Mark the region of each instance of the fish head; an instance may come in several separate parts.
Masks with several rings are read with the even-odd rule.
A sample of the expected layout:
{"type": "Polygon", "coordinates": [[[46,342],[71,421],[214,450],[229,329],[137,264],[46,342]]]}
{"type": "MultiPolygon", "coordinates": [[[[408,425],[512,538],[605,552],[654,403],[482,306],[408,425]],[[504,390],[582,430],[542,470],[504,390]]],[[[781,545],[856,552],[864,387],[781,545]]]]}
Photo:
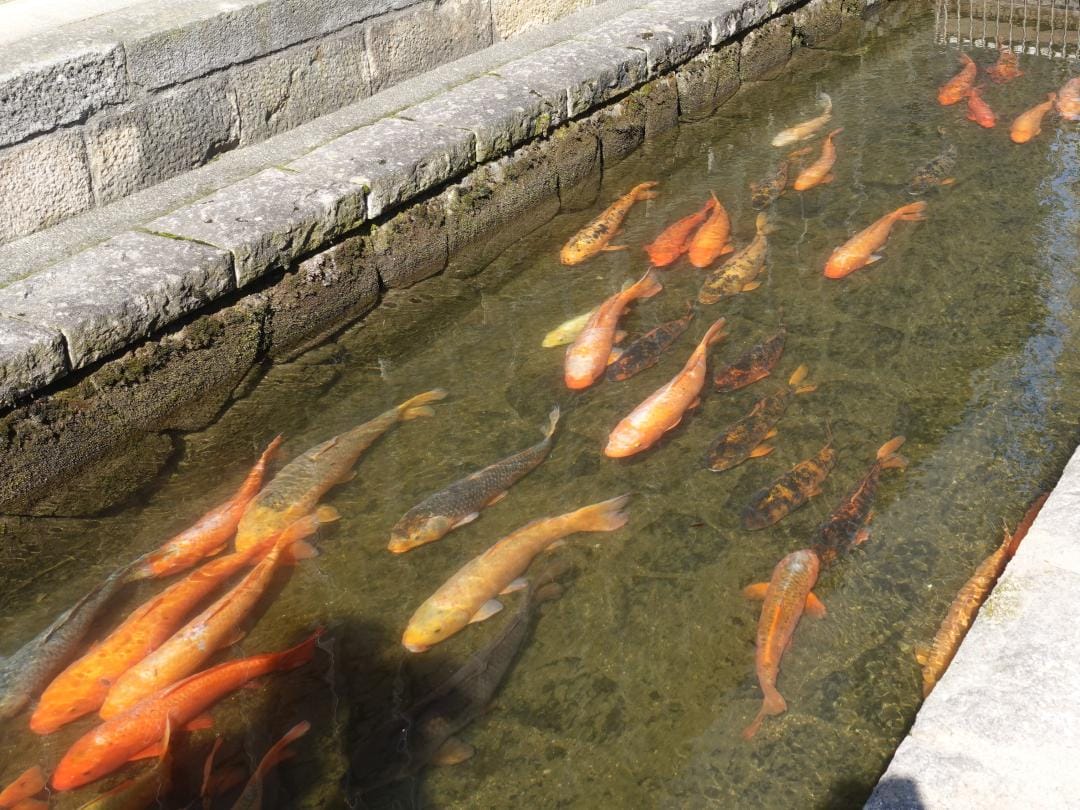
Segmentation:
{"type": "Polygon", "coordinates": [[[469,623],[471,616],[463,609],[455,607],[446,607],[426,603],[419,608],[410,621],[402,637],[402,644],[408,651],[416,653],[423,652],[458,632],[469,623]]]}
{"type": "Polygon", "coordinates": [[[390,552],[397,554],[403,553],[425,544],[437,541],[447,534],[453,527],[454,523],[451,518],[439,515],[418,515],[411,518],[407,517],[398,523],[392,530],[388,548],[390,552]]]}
{"type": "Polygon", "coordinates": [[[605,456],[612,458],[623,458],[628,457],[646,448],[649,443],[647,438],[636,425],[621,425],[610,434],[608,442],[604,449],[605,456]]]}
{"type": "Polygon", "coordinates": [[[57,791],[71,790],[98,780],[123,764],[128,757],[116,754],[115,741],[107,735],[102,734],[101,727],[95,731],[89,733],[78,741],[64,756],[56,768],[51,779],[51,787],[57,791]]]}

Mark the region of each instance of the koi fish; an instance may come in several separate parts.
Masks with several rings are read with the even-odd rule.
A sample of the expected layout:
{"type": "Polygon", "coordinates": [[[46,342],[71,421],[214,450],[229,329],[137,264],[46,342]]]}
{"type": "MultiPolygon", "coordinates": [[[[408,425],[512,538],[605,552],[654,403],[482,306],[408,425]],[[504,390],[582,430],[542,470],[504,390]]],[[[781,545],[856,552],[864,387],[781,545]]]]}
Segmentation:
{"type": "Polygon", "coordinates": [[[146,698],[127,711],[101,724],[76,741],[60,761],[52,778],[52,788],[61,791],[70,790],[92,782],[116,770],[129,760],[156,750],[152,745],[161,739],[167,723],[182,728],[227,695],[255,678],[274,672],[295,669],[309,662],[313,656],[316,642],[322,631],[318,630],[298,646],[280,652],[263,654],[227,662],[191,676],[146,698]]]}
{"type": "Polygon", "coordinates": [[[662,353],[673,344],[675,340],[685,332],[695,314],[692,305],[688,305],[687,313],[684,317],[664,323],[638,338],[627,346],[615,361],[607,367],[606,378],[610,381],[624,381],[653,366],[658,362],[662,353]]]}
{"type": "Polygon", "coordinates": [[[865,475],[847,495],[839,505],[818,528],[818,541],[813,547],[822,563],[829,564],[854,547],[865,543],[869,536],[867,525],[873,520],[872,508],[876,495],[881,473],[889,469],[903,469],[909,461],[896,452],[905,441],[904,436],[897,436],[879,448],[875,460],[865,475]]]}
{"type": "Polygon", "coordinates": [[[977,66],[970,56],[965,53],[960,53],[959,57],[964,66],[958,74],[953,77],[939,89],[937,99],[939,104],[947,106],[957,103],[966,97],[974,82],[977,70],[977,66]]]}
{"type": "Polygon", "coordinates": [[[935,186],[948,186],[955,183],[955,178],[951,176],[956,164],[958,153],[955,144],[949,144],[941,153],[933,158],[917,170],[908,188],[908,192],[913,195],[920,195],[925,193],[935,186]]]}
{"type": "Polygon", "coordinates": [[[670,381],[652,394],[617,425],[611,433],[604,451],[605,455],[612,458],[624,458],[645,450],[680,423],[686,411],[699,404],[700,393],[705,381],[708,347],[727,336],[722,332],[727,321],[720,317],[707,331],[679,373],[670,381]]]}
{"type": "Polygon", "coordinates": [[[104,582],[93,589],[23,647],[0,663],[0,720],[12,717],[24,708],[35,694],[46,685],[70,660],[104,607],[128,581],[131,565],[112,573],[104,582]]]}
{"type": "Polygon", "coordinates": [[[730,243],[730,219],[724,207],[712,192],[712,211],[707,221],[700,227],[691,240],[687,252],[691,265],[697,268],[708,267],[718,256],[734,251],[733,247],[730,243]]]}
{"type": "Polygon", "coordinates": [[[172,759],[170,743],[171,731],[171,723],[167,717],[161,745],[162,751],[155,765],[133,779],[127,780],[82,806],[78,810],[140,810],[159,805],[161,797],[170,791],[172,780],[172,759]]]}
{"type": "Polygon", "coordinates": [[[753,346],[732,363],[720,369],[714,377],[714,389],[719,392],[728,392],[741,389],[769,375],[782,355],[786,339],[786,330],[782,325],[776,334],[753,346]]]}
{"type": "Polygon", "coordinates": [[[824,108],[821,115],[798,124],[779,133],[773,139],[771,144],[775,147],[782,147],[811,137],[831,120],[832,112],[832,104],[830,96],[823,92],[818,95],[819,104],[824,108]]]}
{"type": "Polygon", "coordinates": [[[137,562],[131,576],[132,580],[164,577],[188,569],[203,558],[217,553],[222,550],[234,533],[245,509],[261,488],[267,466],[281,444],[282,439],[280,435],[273,439],[234,496],[205,515],[192,526],[174,537],[155,551],[146,555],[137,562]]]}
{"type": "Polygon", "coordinates": [[[810,152],[810,148],[804,148],[791,153],[785,160],[781,162],[775,172],[760,182],[750,184],[751,202],[753,208],[760,211],[768,207],[783,194],[787,186],[791,167],[796,160],[810,152]]]}
{"type": "Polygon", "coordinates": [[[471,623],[483,621],[501,610],[503,605],[494,597],[524,586],[519,578],[538,554],[568,535],[580,532],[612,532],[624,526],[630,517],[622,510],[629,500],[629,495],[623,495],[567,514],[535,520],[495,543],[492,547],[466,564],[447,580],[412,616],[403,635],[402,643],[409,652],[422,652],[455,634],[471,623]]]}
{"type": "Polygon", "coordinates": [[[1080,121],[1080,75],[1067,81],[1058,92],[1056,106],[1059,115],[1067,120],[1074,121],[1080,121]]]}
{"type": "Polygon", "coordinates": [[[242,551],[283,530],[296,521],[315,510],[318,500],[333,486],[351,480],[354,474],[352,468],[363,453],[375,440],[400,422],[434,415],[429,404],[446,398],[447,391],[435,389],[416,396],[386,411],[369,421],[319,444],[285,465],[248,505],[239,523],[235,544],[237,551],[242,551]]]}
{"type": "Polygon", "coordinates": [[[746,739],[753,738],[765,717],[779,715],[787,710],[787,703],[776,687],[781,660],[804,611],[814,617],[825,617],[826,608],[812,592],[820,571],[820,563],[816,554],[811,550],[803,549],[790,553],[777,564],[768,583],[756,583],[743,590],[746,598],[764,600],[756,636],[755,671],[764,696],[762,708],[741,735],[746,739]]]}
{"type": "Polygon", "coordinates": [[[1001,49],[998,60],[994,65],[985,71],[995,83],[1004,83],[1024,75],[1019,68],[1017,55],[1012,50],[1006,49],[1001,49]]]}
{"type": "Polygon", "coordinates": [[[1056,93],[1050,92],[1047,97],[1047,101],[1034,106],[1021,114],[1014,120],[1010,128],[1010,138],[1015,143],[1021,144],[1029,141],[1041,133],[1041,126],[1044,117],[1054,105],[1057,97],[1056,93]]]}
{"type": "Polygon", "coordinates": [[[979,88],[973,87],[969,89],[967,97],[967,119],[975,122],[984,128],[993,128],[996,124],[996,116],[987,103],[982,99],[979,88]]]}
{"type": "Polygon", "coordinates": [[[768,247],[767,235],[775,231],[775,227],[769,224],[767,214],[761,211],[756,218],[756,234],[753,241],[710,273],[705,279],[698,293],[698,302],[707,305],[716,303],[726,297],[757,289],[761,283],[755,279],[764,270],[768,247]]]}
{"type": "Polygon", "coordinates": [[[895,223],[899,221],[921,221],[926,219],[924,212],[927,206],[926,202],[918,201],[901,207],[883,216],[868,227],[851,238],[840,247],[833,251],[825,266],[824,274],[826,278],[837,279],[842,278],[870,264],[878,261],[883,257],[873,252],[882,248],[886,242],[895,223]]]}
{"type": "Polygon", "coordinates": [[[816,455],[797,464],[767,486],[754,493],[742,515],[743,527],[749,530],[762,529],[775,524],[807,502],[811,498],[821,494],[821,485],[835,466],[837,455],[830,440],[816,455]]]}
{"type": "Polygon", "coordinates": [[[564,376],[567,387],[574,390],[586,389],[602,376],[611,356],[619,319],[628,305],[634,300],[651,297],[662,291],[663,287],[650,268],[639,281],[627,289],[610,297],[602,303],[566,353],[564,376]]]}
{"type": "MultiPolygon", "coordinates": [[[[599,308],[599,304],[588,311],[565,321],[545,335],[541,344],[545,349],[573,343],[576,338],[599,308]]],[[[633,281],[626,281],[620,289],[624,291],[633,285],[633,281]]],[[[618,331],[615,343],[619,342],[626,334],[618,331]]]]}
{"type": "Polygon", "coordinates": [[[317,530],[320,523],[336,519],[336,511],[324,506],[319,513],[307,516],[295,522],[280,534],[263,559],[235,586],[187,624],[168,640],[127,671],[113,683],[99,712],[103,719],[114,718],[149,696],[190,675],[218,650],[237,642],[243,635],[239,628],[264,594],[279,564],[287,553],[296,559],[314,556],[314,551],[301,542],[317,530]]]}
{"type": "Polygon", "coordinates": [[[928,696],[950,664],[980,608],[1016,551],[1050,494],[1046,493],[1038,498],[1029,508],[1014,534],[1010,534],[1006,525],[1002,545],[981,563],[953,600],[930,646],[920,645],[916,650],[916,658],[922,669],[924,697],[928,696]]]}
{"type": "Polygon", "coordinates": [[[638,184],[629,192],[621,197],[570,239],[560,252],[560,260],[563,265],[576,265],[601,252],[623,250],[626,246],[613,246],[609,243],[619,231],[623,221],[634,204],[639,201],[655,199],[659,194],[651,189],[659,184],[654,181],[638,184]]]}
{"type": "Polygon", "coordinates": [[[267,775],[276,765],[293,755],[288,746],[309,732],[311,728],[310,722],[302,721],[293,727],[284,735],[269,749],[252,774],[240,796],[233,806],[233,810],[261,810],[263,801],[264,781],[267,775]]]}
{"type": "Polygon", "coordinates": [[[837,156],[835,147],[833,143],[833,138],[844,130],[840,127],[827,134],[822,144],[821,154],[816,161],[800,173],[793,184],[793,188],[798,191],[806,191],[818,185],[832,182],[835,178],[831,171],[837,156]]]}
{"type": "Polygon", "coordinates": [[[475,520],[483,509],[502,499],[514,484],[538,466],[547,456],[552,446],[553,438],[561,413],[557,405],[550,413],[543,440],[535,445],[473,473],[428,497],[407,512],[393,527],[388,548],[392,553],[399,554],[428,543],[437,541],[454,529],[475,520]]]}
{"type": "Polygon", "coordinates": [[[713,198],[706,202],[701,210],[680,219],[668,227],[652,242],[644,246],[653,267],[660,268],[669,265],[688,250],[694,233],[710,215],[716,205],[720,204],[713,198]]]}
{"type": "Polygon", "coordinates": [[[14,808],[24,801],[41,792],[46,787],[46,781],[40,765],[34,765],[21,774],[18,778],[0,792],[0,808],[14,808]]]}
{"type": "Polygon", "coordinates": [[[784,414],[794,396],[815,391],[816,385],[801,385],[807,374],[807,367],[803,365],[796,369],[789,379],[785,388],[758,401],[748,414],[733,424],[710,445],[706,453],[707,468],[715,472],[721,472],[736,466],[748,459],[766,456],[775,448],[763,443],[777,435],[776,424],[784,414]]]}

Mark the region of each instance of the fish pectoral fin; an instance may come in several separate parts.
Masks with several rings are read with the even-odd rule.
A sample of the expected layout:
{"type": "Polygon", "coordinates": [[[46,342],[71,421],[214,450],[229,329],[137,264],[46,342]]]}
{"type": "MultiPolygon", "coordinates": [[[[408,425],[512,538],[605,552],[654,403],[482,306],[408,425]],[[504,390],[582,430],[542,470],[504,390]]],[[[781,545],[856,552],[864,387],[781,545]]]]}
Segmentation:
{"type": "Polygon", "coordinates": [[[755,583],[745,587],[742,592],[743,596],[748,599],[755,600],[764,600],[769,584],[768,582],[755,583]]]}
{"type": "Polygon", "coordinates": [[[450,766],[459,764],[468,760],[475,754],[475,747],[455,737],[449,737],[434,754],[431,761],[436,766],[450,766]]]}
{"type": "Polygon", "coordinates": [[[478,623],[483,621],[498,613],[503,609],[503,605],[499,600],[492,598],[485,602],[477,612],[470,620],[469,623],[478,623]]]}
{"type": "Polygon", "coordinates": [[[606,365],[609,366],[616,362],[620,358],[624,352],[621,348],[615,347],[610,353],[606,361],[606,365]]]}
{"type": "Polygon", "coordinates": [[[311,457],[313,459],[318,458],[327,452],[335,446],[338,442],[339,437],[335,437],[332,439],[327,441],[324,446],[316,453],[311,457]]]}
{"type": "Polygon", "coordinates": [[[320,553],[316,547],[305,541],[298,541],[291,544],[284,555],[288,558],[288,563],[295,564],[302,560],[318,557],[320,553]]]}
{"type": "Polygon", "coordinates": [[[822,184],[834,182],[836,176],[832,173],[828,173],[820,181],[822,184]]]}
{"type": "Polygon", "coordinates": [[[627,337],[628,333],[624,330],[619,329],[614,334],[614,342],[619,343],[627,337]]]}
{"type": "Polygon", "coordinates": [[[335,522],[341,518],[340,513],[334,507],[327,505],[319,505],[315,511],[316,520],[321,524],[335,522]]]}
{"type": "Polygon", "coordinates": [[[870,539],[870,532],[868,528],[862,528],[856,535],[854,539],[854,545],[859,546],[864,544],[870,539]]]}
{"type": "Polygon", "coordinates": [[[695,397],[695,399],[688,405],[687,409],[690,410],[694,409],[700,406],[700,397],[695,397]]]}
{"type": "Polygon", "coordinates": [[[341,475],[335,482],[337,484],[343,484],[353,480],[357,474],[356,470],[352,469],[341,475]]]}
{"type": "Polygon", "coordinates": [[[730,243],[726,244],[721,250],[719,255],[724,255],[729,253],[733,253],[735,251],[735,247],[730,243]]]}
{"type": "Polygon", "coordinates": [[[809,499],[821,495],[823,491],[820,485],[814,485],[811,489],[806,492],[806,497],[809,499]]]}
{"type": "Polygon", "coordinates": [[[223,640],[220,648],[224,648],[240,642],[246,635],[246,632],[239,628],[233,630],[233,632],[223,640]]]}
{"type": "Polygon", "coordinates": [[[867,514],[865,521],[865,524],[870,524],[874,520],[876,515],[875,511],[872,508],[867,514]]]}
{"type": "Polygon", "coordinates": [[[528,581],[523,577],[518,577],[509,583],[500,593],[500,595],[506,595],[524,589],[528,586],[528,581]]]}
{"type": "Polygon", "coordinates": [[[879,254],[871,254],[867,257],[866,264],[868,265],[876,262],[882,260],[883,256],[879,254]]]}
{"type": "Polygon", "coordinates": [[[773,452],[775,448],[769,445],[759,444],[749,453],[749,458],[758,458],[766,456],[773,452]]]}
{"type": "Polygon", "coordinates": [[[761,281],[752,281],[745,283],[741,289],[742,292],[749,292],[761,287],[761,281]]]}
{"type": "Polygon", "coordinates": [[[600,252],[608,252],[619,251],[628,249],[629,246],[625,245],[617,245],[619,246],[609,244],[602,248],[600,252]]]}
{"type": "Polygon", "coordinates": [[[456,522],[454,522],[451,528],[457,528],[472,522],[478,518],[480,513],[478,512],[473,512],[459,518],[456,522]]]}
{"type": "Polygon", "coordinates": [[[771,428],[765,435],[762,439],[767,440],[776,437],[778,434],[778,428],[771,428]]]}
{"type": "Polygon", "coordinates": [[[954,185],[957,181],[955,177],[951,177],[943,179],[939,183],[939,185],[944,186],[949,186],[954,185]]]}
{"type": "Polygon", "coordinates": [[[550,553],[561,548],[566,545],[567,541],[564,539],[559,539],[554,542],[545,548],[542,553],[550,553]]]}
{"type": "Polygon", "coordinates": [[[501,501],[507,496],[508,492],[506,491],[502,491],[489,500],[486,505],[491,506],[501,501]]]}
{"type": "Polygon", "coordinates": [[[930,652],[930,646],[926,644],[917,644],[914,650],[914,653],[916,661],[920,666],[925,666],[929,660],[930,652]]]}
{"type": "Polygon", "coordinates": [[[805,612],[815,618],[823,618],[827,612],[825,606],[816,595],[811,592],[807,594],[805,602],[805,612]]]}

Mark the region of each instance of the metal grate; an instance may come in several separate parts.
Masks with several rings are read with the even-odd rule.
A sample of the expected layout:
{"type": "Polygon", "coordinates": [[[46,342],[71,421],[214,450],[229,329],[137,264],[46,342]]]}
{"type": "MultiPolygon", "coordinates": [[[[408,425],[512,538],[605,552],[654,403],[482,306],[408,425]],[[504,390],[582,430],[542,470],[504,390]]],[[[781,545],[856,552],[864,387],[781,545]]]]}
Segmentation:
{"type": "Polygon", "coordinates": [[[937,0],[935,34],[938,42],[956,46],[997,49],[1007,47],[1015,52],[1064,59],[1080,59],[1080,0],[937,0]]]}

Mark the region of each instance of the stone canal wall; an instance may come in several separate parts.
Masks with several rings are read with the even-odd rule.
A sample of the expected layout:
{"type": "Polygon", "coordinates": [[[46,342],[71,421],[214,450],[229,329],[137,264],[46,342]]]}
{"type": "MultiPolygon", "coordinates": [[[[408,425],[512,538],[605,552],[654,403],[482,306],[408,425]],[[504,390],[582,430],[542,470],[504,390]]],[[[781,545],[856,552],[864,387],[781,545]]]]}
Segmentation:
{"type": "Polygon", "coordinates": [[[837,33],[844,17],[859,18],[867,8],[850,0],[814,0],[800,5],[754,0],[621,0],[588,8],[407,81],[353,105],[19,242],[0,247],[0,511],[36,515],[60,482],[101,476],[103,462],[123,472],[165,433],[201,429],[248,389],[271,361],[286,360],[374,310],[387,318],[408,287],[437,274],[467,280],[512,242],[573,205],[584,187],[594,195],[602,173],[654,135],[714,112],[742,86],[773,75],[799,49],[837,33]]]}

